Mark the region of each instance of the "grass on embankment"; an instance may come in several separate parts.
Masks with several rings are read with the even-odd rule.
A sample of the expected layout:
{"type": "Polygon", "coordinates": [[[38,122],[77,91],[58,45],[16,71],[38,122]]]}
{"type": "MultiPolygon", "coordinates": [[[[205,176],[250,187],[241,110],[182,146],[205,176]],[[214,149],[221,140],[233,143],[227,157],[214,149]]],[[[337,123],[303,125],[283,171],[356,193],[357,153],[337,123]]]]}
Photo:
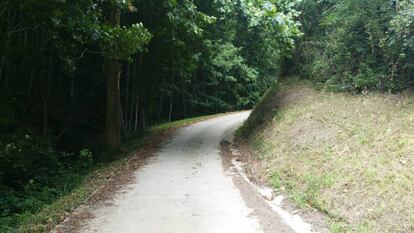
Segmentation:
{"type": "Polygon", "coordinates": [[[263,174],[275,188],[286,190],[297,204],[303,207],[311,206],[327,213],[332,217],[331,232],[414,232],[414,99],[412,94],[369,94],[365,96],[358,96],[342,93],[329,93],[317,91],[305,83],[289,83],[275,84],[258,105],[245,125],[239,130],[239,134],[245,137],[253,153],[261,162],[263,174]]]}
{"type": "MultiPolygon", "coordinates": [[[[219,115],[214,115],[190,118],[173,122],[162,124],[152,127],[140,136],[129,140],[122,146],[122,151],[117,157],[116,161],[109,163],[95,165],[90,172],[81,179],[74,189],[70,191],[67,195],[62,196],[50,204],[45,206],[39,211],[35,213],[23,213],[20,215],[15,215],[9,222],[18,223],[18,226],[6,225],[0,226],[0,232],[10,232],[27,233],[48,232],[61,222],[70,213],[83,204],[87,202],[91,195],[102,188],[106,183],[111,182],[112,178],[122,171],[128,160],[147,144],[156,144],[160,141],[162,137],[168,136],[176,129],[194,123],[212,118],[219,115]]],[[[5,223],[5,221],[0,221],[0,223],[5,223]]],[[[118,152],[110,152],[113,153],[120,153],[118,152]]]]}

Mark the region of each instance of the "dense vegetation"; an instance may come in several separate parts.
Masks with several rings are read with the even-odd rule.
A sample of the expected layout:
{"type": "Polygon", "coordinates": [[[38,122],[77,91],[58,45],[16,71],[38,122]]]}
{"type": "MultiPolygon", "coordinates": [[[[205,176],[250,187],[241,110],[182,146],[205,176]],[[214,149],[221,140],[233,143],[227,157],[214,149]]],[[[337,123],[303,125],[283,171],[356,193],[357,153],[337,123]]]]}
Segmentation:
{"type": "Polygon", "coordinates": [[[414,2],[410,0],[305,0],[299,1],[277,0],[33,0],[0,0],[0,231],[10,230],[20,225],[23,219],[40,210],[49,203],[70,192],[97,163],[117,159],[116,152],[124,139],[141,135],[150,124],[212,113],[251,108],[279,74],[295,73],[332,89],[366,93],[370,90],[397,91],[409,87],[414,73],[414,2]],[[111,153],[103,153],[104,149],[111,149],[111,153]]]}
{"type": "Polygon", "coordinates": [[[142,133],[149,124],[205,114],[250,108],[274,79],[282,60],[293,48],[294,40],[300,33],[294,19],[297,14],[290,11],[291,5],[277,0],[217,0],[213,1],[191,0],[20,0],[1,0],[0,6],[0,232],[15,229],[24,219],[59,197],[71,191],[98,161],[116,160],[116,153],[102,153],[103,148],[119,148],[123,139],[142,133]]]}
{"type": "Polygon", "coordinates": [[[334,90],[343,90],[357,92],[366,92],[370,90],[397,91],[408,87],[412,81],[414,73],[414,1],[410,0],[324,0],[320,1],[304,0],[295,7],[302,12],[299,19],[302,25],[301,29],[305,35],[298,40],[294,58],[290,62],[291,70],[302,76],[323,84],[334,90]]]}

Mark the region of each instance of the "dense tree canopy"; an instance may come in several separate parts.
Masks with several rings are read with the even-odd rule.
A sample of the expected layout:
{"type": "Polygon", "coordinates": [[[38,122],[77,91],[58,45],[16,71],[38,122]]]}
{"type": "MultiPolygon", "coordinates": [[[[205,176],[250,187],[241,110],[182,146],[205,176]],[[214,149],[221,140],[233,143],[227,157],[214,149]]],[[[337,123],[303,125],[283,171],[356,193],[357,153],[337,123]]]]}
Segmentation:
{"type": "Polygon", "coordinates": [[[328,0],[318,1],[304,0],[294,8],[302,12],[300,19],[302,24],[301,28],[305,35],[299,40],[293,61],[295,64],[294,68],[303,76],[309,77],[334,89],[356,91],[379,90],[394,91],[404,89],[411,83],[414,72],[414,4],[413,0],[392,0],[388,1],[378,0],[328,0]]]}

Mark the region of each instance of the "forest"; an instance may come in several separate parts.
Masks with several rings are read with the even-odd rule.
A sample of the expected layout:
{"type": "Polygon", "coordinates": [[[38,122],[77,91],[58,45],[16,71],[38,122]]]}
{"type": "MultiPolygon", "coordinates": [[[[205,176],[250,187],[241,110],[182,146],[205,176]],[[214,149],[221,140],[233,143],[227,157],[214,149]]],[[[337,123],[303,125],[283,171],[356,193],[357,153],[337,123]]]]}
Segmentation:
{"type": "Polygon", "coordinates": [[[242,1],[140,0],[134,1],[112,0],[52,0],[40,1],[1,0],[0,5],[0,81],[2,89],[0,93],[0,225],[6,229],[18,226],[22,219],[34,212],[41,210],[44,205],[69,192],[95,164],[117,159],[116,153],[103,153],[105,149],[117,150],[123,140],[142,134],[149,125],[195,116],[251,108],[264,91],[275,78],[282,58],[293,49],[294,39],[300,34],[299,26],[290,10],[293,5],[266,1],[242,1]]]}
{"type": "Polygon", "coordinates": [[[371,91],[386,92],[399,92],[410,88],[414,73],[414,0],[209,0],[0,0],[0,233],[17,229],[28,217],[72,191],[88,173],[100,164],[116,160],[120,146],[129,139],[139,137],[153,125],[196,116],[251,109],[269,87],[281,77],[294,74],[332,91],[346,91],[355,94],[365,94],[371,91]]]}

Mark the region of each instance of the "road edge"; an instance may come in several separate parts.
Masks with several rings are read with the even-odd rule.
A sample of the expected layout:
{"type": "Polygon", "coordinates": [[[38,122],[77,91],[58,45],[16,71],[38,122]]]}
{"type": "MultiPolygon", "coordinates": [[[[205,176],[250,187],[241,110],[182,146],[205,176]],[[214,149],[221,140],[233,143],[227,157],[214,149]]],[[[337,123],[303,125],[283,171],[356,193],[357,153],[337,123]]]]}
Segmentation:
{"type": "MultiPolygon", "coordinates": [[[[228,170],[233,170],[231,172],[234,182],[242,192],[246,192],[246,186],[262,198],[255,200],[266,204],[268,210],[270,209],[277,217],[273,215],[274,219],[272,220],[278,224],[281,222],[290,228],[291,232],[304,233],[329,233],[328,216],[314,209],[308,208],[305,209],[297,206],[290,200],[288,194],[280,190],[276,190],[272,188],[252,171],[252,164],[257,163],[257,161],[252,161],[253,157],[239,142],[231,143],[227,141],[222,141],[220,148],[223,160],[223,166],[228,170]],[[244,184],[240,184],[242,180],[244,184]]],[[[274,223],[269,223],[268,217],[264,216],[256,208],[255,212],[260,215],[265,232],[284,232],[278,229],[274,229],[274,223]]],[[[255,206],[249,206],[254,209],[255,209],[255,206]]],[[[270,213],[264,213],[268,215],[270,213]]]]}

